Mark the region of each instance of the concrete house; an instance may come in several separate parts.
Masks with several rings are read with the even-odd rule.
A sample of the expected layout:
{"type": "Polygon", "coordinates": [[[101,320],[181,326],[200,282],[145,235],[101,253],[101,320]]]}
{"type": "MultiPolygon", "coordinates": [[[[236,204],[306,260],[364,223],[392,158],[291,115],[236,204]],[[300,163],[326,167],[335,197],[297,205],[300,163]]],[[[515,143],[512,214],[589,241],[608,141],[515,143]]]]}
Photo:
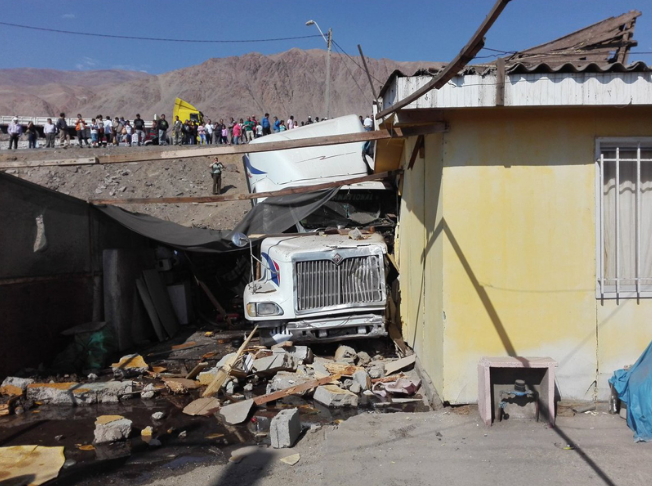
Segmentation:
{"type": "MultiPolygon", "coordinates": [[[[468,67],[439,90],[432,90],[384,120],[384,126],[415,126],[445,121],[447,132],[409,138],[405,144],[400,226],[397,232],[397,259],[400,269],[402,330],[406,342],[413,347],[442,400],[455,404],[478,401],[478,361],[484,356],[550,357],[557,361],[556,386],[562,399],[608,398],[608,379],[614,371],[634,362],[652,339],[652,70],[641,62],[627,63],[637,11],[604,21],[551,43],[508,57],[493,65],[468,67]]],[[[433,74],[410,76],[394,73],[382,89],[379,112],[408,96],[429,81],[433,74]]]]}

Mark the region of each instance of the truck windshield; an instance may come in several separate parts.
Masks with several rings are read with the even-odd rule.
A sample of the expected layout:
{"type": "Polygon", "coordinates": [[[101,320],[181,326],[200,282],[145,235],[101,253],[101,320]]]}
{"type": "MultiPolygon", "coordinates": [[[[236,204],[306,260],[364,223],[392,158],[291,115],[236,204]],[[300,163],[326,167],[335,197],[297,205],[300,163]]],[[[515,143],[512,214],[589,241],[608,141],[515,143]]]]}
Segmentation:
{"type": "Polygon", "coordinates": [[[301,221],[301,225],[308,230],[315,230],[319,228],[361,226],[382,226],[395,224],[386,215],[391,214],[396,214],[396,196],[394,191],[388,190],[351,190],[340,190],[332,199],[301,221]]]}

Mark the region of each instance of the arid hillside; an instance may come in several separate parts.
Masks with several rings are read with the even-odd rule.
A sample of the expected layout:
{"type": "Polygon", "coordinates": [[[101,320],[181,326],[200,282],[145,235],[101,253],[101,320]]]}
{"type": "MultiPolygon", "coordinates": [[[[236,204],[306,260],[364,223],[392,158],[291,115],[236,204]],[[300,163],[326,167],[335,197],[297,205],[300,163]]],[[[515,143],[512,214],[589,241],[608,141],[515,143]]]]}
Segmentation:
{"type": "MultiPolygon", "coordinates": [[[[198,65],[158,75],[117,71],[61,71],[26,69],[0,70],[0,114],[11,114],[39,116],[54,115],[61,111],[80,112],[86,116],[99,114],[132,118],[138,111],[146,118],[162,113],[171,114],[175,97],[189,101],[211,118],[242,117],[267,113],[284,117],[293,115],[301,121],[310,116],[325,116],[325,78],[326,52],[322,50],[292,50],[269,56],[253,53],[238,57],[214,58],[198,65]]],[[[373,96],[360,59],[332,53],[331,64],[331,117],[354,113],[365,114],[370,113],[373,96]]],[[[442,63],[399,62],[386,59],[367,59],[377,90],[397,68],[410,74],[421,68],[440,67],[442,63]]]]}

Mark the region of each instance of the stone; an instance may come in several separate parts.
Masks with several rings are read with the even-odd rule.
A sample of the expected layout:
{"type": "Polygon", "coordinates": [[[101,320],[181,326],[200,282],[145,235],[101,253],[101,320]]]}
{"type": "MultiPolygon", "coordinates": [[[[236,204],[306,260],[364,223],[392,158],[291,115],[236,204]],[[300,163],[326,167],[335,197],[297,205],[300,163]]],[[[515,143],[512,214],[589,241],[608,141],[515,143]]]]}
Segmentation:
{"type": "Polygon", "coordinates": [[[21,396],[26,390],[28,385],[33,384],[35,380],[27,378],[11,377],[6,377],[0,386],[0,395],[8,395],[21,396]]]}
{"type": "MultiPolygon", "coordinates": [[[[313,380],[308,374],[293,373],[281,371],[277,373],[269,384],[270,392],[282,390],[313,380]]],[[[305,394],[304,391],[301,395],[305,394]]]]}
{"type": "Polygon", "coordinates": [[[270,426],[270,435],[272,447],[276,449],[292,447],[298,438],[301,432],[301,424],[298,408],[286,409],[278,413],[272,420],[270,426]]]}
{"type": "Polygon", "coordinates": [[[246,391],[250,392],[253,391],[253,384],[251,383],[246,383],[248,384],[244,385],[243,390],[246,391]]]}
{"type": "Polygon", "coordinates": [[[355,382],[354,382],[350,385],[349,390],[349,391],[356,394],[357,396],[362,390],[362,389],[359,383],[355,382]]]}
{"type": "MultiPolygon", "coordinates": [[[[314,358],[312,351],[309,347],[305,346],[291,346],[284,348],[285,352],[289,354],[297,363],[302,364],[309,364],[313,362],[314,358]]],[[[276,349],[273,351],[276,352],[276,349]]]]}
{"type": "Polygon", "coordinates": [[[142,399],[153,399],[155,396],[155,392],[151,391],[143,391],[140,396],[141,396],[142,399]]]}
{"type": "Polygon", "coordinates": [[[366,371],[358,371],[353,374],[353,382],[359,384],[361,390],[367,390],[371,389],[371,379],[366,371]]]}
{"type": "Polygon", "coordinates": [[[300,454],[292,454],[294,455],[287,456],[280,459],[280,461],[291,466],[295,465],[299,462],[300,458],[300,454]]]}
{"type": "Polygon", "coordinates": [[[160,440],[155,438],[153,438],[147,443],[152,447],[158,447],[162,446],[162,444],[160,440]]]}
{"type": "Polygon", "coordinates": [[[317,379],[329,376],[330,374],[326,367],[324,365],[324,361],[320,360],[319,358],[315,358],[315,359],[311,366],[317,379]]]}
{"type": "Polygon", "coordinates": [[[293,357],[283,350],[278,350],[281,352],[274,352],[272,355],[254,360],[253,365],[253,371],[256,373],[273,374],[279,371],[292,371],[296,370],[297,364],[293,357]]]}
{"type": "Polygon", "coordinates": [[[384,377],[384,366],[378,366],[378,365],[370,368],[368,373],[371,379],[376,379],[384,377]]]}
{"type": "Polygon", "coordinates": [[[334,356],[334,361],[341,363],[355,364],[356,359],[357,355],[356,351],[352,348],[348,346],[344,345],[340,345],[337,349],[334,356]]]}
{"type": "Polygon", "coordinates": [[[322,429],[322,425],[320,424],[312,424],[309,429],[311,433],[315,433],[322,429]]]}
{"type": "Polygon", "coordinates": [[[221,407],[220,414],[226,423],[232,425],[240,424],[245,421],[254,405],[254,399],[250,399],[239,402],[232,403],[221,407]]]}
{"type": "Polygon", "coordinates": [[[187,431],[184,430],[184,431],[179,432],[178,437],[178,438],[183,439],[185,439],[187,436],[187,431]]]}
{"type": "Polygon", "coordinates": [[[364,366],[368,365],[371,361],[371,357],[370,356],[367,352],[363,351],[359,351],[357,354],[357,362],[358,366],[364,366]]]}
{"type": "Polygon", "coordinates": [[[158,421],[162,420],[165,416],[164,412],[159,411],[152,414],[151,418],[156,421],[158,421]]]}
{"type": "Polygon", "coordinates": [[[358,407],[358,396],[350,391],[344,390],[335,385],[324,385],[317,388],[314,394],[314,400],[328,407],[358,407]]]}
{"type": "Polygon", "coordinates": [[[98,379],[98,375],[94,373],[90,373],[87,377],[88,380],[91,381],[96,381],[98,379]]]}
{"type": "Polygon", "coordinates": [[[132,427],[132,421],[119,415],[104,415],[97,418],[95,424],[94,439],[97,444],[126,440],[130,435],[132,427]]]}
{"type": "Polygon", "coordinates": [[[67,405],[71,406],[101,403],[108,403],[112,404],[119,403],[121,398],[131,398],[133,390],[133,381],[113,381],[111,382],[88,383],[82,384],[73,382],[57,383],[33,383],[27,386],[27,396],[28,400],[37,401],[47,404],[60,405],[67,405]]]}
{"type": "Polygon", "coordinates": [[[345,379],[340,386],[344,389],[349,389],[353,383],[353,380],[351,379],[345,379]]]}

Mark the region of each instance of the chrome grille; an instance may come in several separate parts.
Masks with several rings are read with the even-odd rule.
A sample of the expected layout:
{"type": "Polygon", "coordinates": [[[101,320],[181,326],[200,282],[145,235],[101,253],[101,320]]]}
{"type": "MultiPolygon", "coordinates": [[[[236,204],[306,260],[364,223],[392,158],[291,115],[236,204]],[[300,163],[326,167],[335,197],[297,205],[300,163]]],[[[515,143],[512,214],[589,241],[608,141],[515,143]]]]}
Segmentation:
{"type": "Polygon", "coordinates": [[[382,302],[384,279],[380,255],[371,255],[362,257],[354,257],[345,259],[338,265],[330,260],[297,261],[295,265],[297,288],[297,310],[302,311],[335,306],[382,302]]]}

